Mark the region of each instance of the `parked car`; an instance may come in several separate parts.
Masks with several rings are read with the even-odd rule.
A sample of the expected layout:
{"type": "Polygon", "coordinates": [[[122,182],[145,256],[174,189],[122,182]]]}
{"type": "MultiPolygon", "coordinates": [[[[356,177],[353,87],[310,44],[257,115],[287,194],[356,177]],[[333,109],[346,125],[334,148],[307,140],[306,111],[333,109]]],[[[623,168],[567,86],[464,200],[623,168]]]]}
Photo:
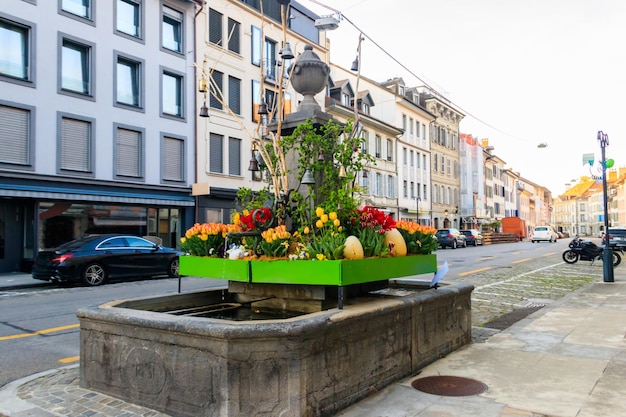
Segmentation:
{"type": "Polygon", "coordinates": [[[439,245],[443,248],[450,247],[455,250],[458,247],[466,247],[467,245],[466,237],[455,228],[450,228],[446,229],[441,229],[437,230],[436,235],[439,245]]]}
{"type": "Polygon", "coordinates": [[[466,239],[468,245],[472,246],[483,245],[483,237],[480,232],[476,229],[471,229],[469,230],[461,230],[460,232],[465,235],[466,239]]]}
{"type": "Polygon", "coordinates": [[[97,286],[110,279],[117,279],[133,277],[148,277],[162,275],[177,277],[179,272],[179,256],[183,253],[175,249],[164,247],[143,238],[135,236],[112,234],[87,236],[66,243],[54,249],[40,251],[35,259],[32,270],[32,278],[54,282],[60,284],[83,283],[90,286],[97,286]]]}
{"type": "MultiPolygon", "coordinates": [[[[613,228],[611,227],[608,229],[609,233],[609,240],[610,246],[626,246],[626,228],[613,228]]],[[[602,244],[605,244],[605,235],[603,232],[602,237],[602,244]]]]}
{"type": "Polygon", "coordinates": [[[558,236],[554,230],[551,226],[536,226],[533,231],[531,238],[532,243],[543,241],[552,242],[557,242],[558,236]]]}

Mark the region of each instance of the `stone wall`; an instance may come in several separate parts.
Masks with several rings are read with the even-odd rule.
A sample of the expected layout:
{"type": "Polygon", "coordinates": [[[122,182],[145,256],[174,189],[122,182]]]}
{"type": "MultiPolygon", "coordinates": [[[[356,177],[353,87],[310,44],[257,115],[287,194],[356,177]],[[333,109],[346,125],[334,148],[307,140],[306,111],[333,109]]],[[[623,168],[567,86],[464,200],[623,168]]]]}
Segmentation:
{"type": "Polygon", "coordinates": [[[219,302],[224,298],[221,290],[111,303],[99,307],[78,310],[81,327],[80,382],[82,387],[99,391],[176,416],[329,416],[367,396],[371,392],[415,373],[421,368],[471,341],[471,285],[445,285],[436,289],[417,291],[402,297],[362,297],[353,300],[342,310],[333,309],[284,320],[234,322],[159,313],[159,306],[219,302]]]}

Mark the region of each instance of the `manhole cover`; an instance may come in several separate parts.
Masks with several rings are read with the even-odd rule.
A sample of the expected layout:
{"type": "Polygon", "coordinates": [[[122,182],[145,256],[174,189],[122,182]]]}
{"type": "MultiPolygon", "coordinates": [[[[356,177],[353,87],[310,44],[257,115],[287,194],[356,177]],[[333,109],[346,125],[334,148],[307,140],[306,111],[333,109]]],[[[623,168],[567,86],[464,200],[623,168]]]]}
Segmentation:
{"type": "Polygon", "coordinates": [[[414,380],[411,385],[419,391],[435,395],[446,396],[465,396],[476,395],[485,392],[488,387],[482,382],[469,378],[454,376],[429,376],[414,380]]]}

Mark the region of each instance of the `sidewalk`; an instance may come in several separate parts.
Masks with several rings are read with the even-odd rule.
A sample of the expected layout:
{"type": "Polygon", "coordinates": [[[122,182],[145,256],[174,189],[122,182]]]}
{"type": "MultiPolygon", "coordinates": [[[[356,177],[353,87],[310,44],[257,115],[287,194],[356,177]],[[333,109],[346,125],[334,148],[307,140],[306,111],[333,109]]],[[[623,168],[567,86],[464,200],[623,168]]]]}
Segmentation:
{"type": "MultiPolygon", "coordinates": [[[[601,277],[584,288],[543,308],[508,328],[487,338],[483,343],[472,343],[424,368],[420,374],[391,385],[339,413],[336,417],[398,417],[402,416],[441,417],[593,417],[626,416],[626,267],[615,268],[615,283],[603,283],[601,277]],[[470,378],[487,385],[486,393],[469,396],[449,396],[427,394],[412,388],[411,382],[427,376],[456,376],[470,378]]],[[[79,368],[75,365],[31,376],[0,387],[0,414],[12,417],[32,416],[36,417],[68,415],[75,416],[163,416],[163,414],[95,392],[79,388],[78,383],[79,368]]],[[[487,329],[474,328],[473,332],[489,333],[487,329]]],[[[0,289],[6,276],[0,277],[0,289]]],[[[455,386],[448,386],[449,391],[454,391],[455,386]]]]}

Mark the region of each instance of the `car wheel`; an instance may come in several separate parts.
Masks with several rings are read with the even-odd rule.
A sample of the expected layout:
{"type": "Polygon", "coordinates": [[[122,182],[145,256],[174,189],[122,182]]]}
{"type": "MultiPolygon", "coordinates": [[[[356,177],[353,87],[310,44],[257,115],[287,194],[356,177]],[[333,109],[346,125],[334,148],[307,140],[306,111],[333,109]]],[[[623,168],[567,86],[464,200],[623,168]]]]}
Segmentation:
{"type": "Polygon", "coordinates": [[[100,285],[105,281],[106,277],[106,272],[102,266],[96,263],[87,265],[83,271],[82,277],[83,281],[86,285],[92,286],[96,286],[100,285]]]}
{"type": "Polygon", "coordinates": [[[168,276],[174,278],[179,276],[179,259],[180,258],[176,257],[175,258],[171,260],[168,266],[168,276]]]}

